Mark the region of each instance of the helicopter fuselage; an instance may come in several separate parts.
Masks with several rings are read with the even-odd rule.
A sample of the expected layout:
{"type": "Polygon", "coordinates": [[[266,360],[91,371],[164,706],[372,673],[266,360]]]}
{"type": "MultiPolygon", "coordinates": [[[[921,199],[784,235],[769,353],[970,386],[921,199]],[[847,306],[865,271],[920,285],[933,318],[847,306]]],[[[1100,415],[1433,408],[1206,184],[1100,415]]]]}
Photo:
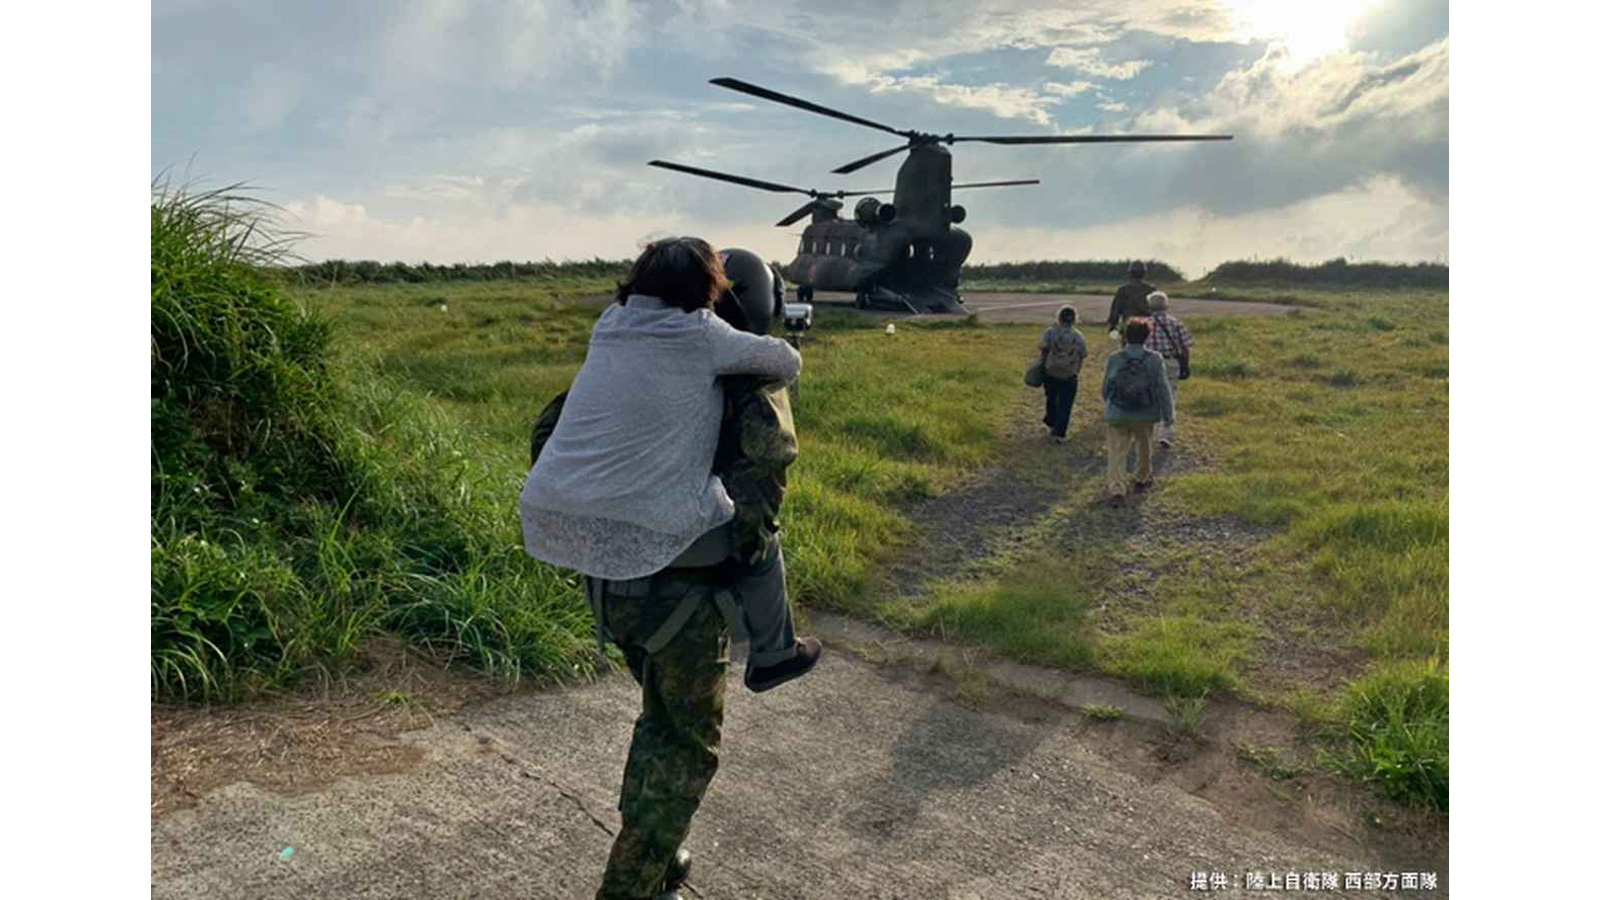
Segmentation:
{"type": "Polygon", "coordinates": [[[954,295],[961,268],[972,249],[971,235],[953,224],[965,217],[963,209],[951,205],[951,154],[936,142],[913,147],[898,172],[891,213],[872,197],[858,203],[854,219],[841,219],[833,208],[819,207],[812,212],[812,222],[803,230],[797,255],[787,268],[790,279],[806,290],[846,291],[869,297],[877,287],[914,298],[932,291],[954,295]]]}

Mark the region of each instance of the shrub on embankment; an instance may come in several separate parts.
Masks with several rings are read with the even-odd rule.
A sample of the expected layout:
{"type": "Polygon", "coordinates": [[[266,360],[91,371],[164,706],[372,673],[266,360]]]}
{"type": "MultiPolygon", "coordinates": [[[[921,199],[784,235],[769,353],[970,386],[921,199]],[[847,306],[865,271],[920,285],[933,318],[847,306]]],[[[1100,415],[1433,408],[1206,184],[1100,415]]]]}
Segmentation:
{"type": "Polygon", "coordinates": [[[1290,287],[1297,286],[1388,288],[1428,288],[1449,289],[1449,270],[1447,265],[1432,263],[1401,264],[1376,262],[1354,263],[1340,257],[1315,265],[1302,265],[1281,258],[1269,261],[1230,261],[1222,263],[1203,277],[1200,282],[1217,285],[1290,287]]]}
{"type": "Polygon", "coordinates": [[[349,378],[332,354],[329,324],[285,298],[261,268],[279,260],[282,243],[269,237],[263,207],[226,189],[196,194],[158,183],[151,203],[151,674],[153,699],[233,699],[288,684],[302,674],[352,656],[375,629],[387,629],[440,654],[510,677],[583,671],[593,662],[586,636],[589,621],[575,585],[522,554],[510,503],[517,486],[481,463],[480,448],[435,405],[370,378],[349,378]]]}
{"type": "MultiPolygon", "coordinates": [[[[962,268],[962,281],[1001,281],[1014,280],[1064,282],[1081,282],[1094,284],[1117,283],[1125,280],[1131,260],[1043,260],[1012,263],[969,264],[962,268]]],[[[1146,260],[1146,280],[1154,283],[1181,282],[1184,278],[1181,272],[1163,261],[1146,260]]]]}
{"type": "Polygon", "coordinates": [[[631,260],[606,260],[597,257],[591,260],[554,262],[549,260],[535,262],[455,263],[447,264],[391,262],[383,263],[372,260],[349,261],[338,259],[304,264],[284,269],[282,274],[301,283],[316,285],[342,285],[495,281],[564,278],[589,279],[597,278],[622,279],[631,264],[631,260]]]}

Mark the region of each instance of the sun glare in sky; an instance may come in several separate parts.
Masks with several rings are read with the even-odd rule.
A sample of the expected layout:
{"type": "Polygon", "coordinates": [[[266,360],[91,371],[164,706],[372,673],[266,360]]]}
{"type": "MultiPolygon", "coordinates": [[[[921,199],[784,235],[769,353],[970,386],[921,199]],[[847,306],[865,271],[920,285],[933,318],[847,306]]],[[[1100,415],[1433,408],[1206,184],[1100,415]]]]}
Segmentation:
{"type": "Polygon", "coordinates": [[[1373,0],[1245,0],[1227,0],[1234,13],[1238,29],[1247,37],[1272,41],[1281,45],[1287,53],[1286,66],[1299,68],[1323,56],[1346,49],[1349,27],[1373,0]]]}

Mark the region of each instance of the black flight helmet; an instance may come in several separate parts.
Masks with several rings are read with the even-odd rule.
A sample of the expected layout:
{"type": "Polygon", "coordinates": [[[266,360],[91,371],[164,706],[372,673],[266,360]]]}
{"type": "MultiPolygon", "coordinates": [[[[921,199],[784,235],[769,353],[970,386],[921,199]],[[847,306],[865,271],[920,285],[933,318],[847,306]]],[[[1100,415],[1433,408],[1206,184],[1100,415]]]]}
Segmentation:
{"type": "Polygon", "coordinates": [[[756,334],[766,334],[781,315],[782,305],[782,284],[775,277],[773,269],[755,253],[743,249],[732,248],[719,251],[725,272],[733,287],[719,297],[714,306],[714,312],[737,329],[756,334]]]}

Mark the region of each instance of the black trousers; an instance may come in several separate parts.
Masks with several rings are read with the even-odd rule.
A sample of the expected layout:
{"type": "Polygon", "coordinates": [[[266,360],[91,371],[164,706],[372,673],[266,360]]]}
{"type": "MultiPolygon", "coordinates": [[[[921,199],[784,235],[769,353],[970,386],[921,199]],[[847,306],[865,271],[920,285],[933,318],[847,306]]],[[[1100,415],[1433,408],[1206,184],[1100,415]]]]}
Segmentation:
{"type": "Polygon", "coordinates": [[[1046,409],[1045,422],[1050,428],[1052,435],[1059,437],[1065,436],[1069,423],[1078,388],[1078,378],[1057,379],[1045,374],[1043,387],[1046,399],[1046,409]]]}

